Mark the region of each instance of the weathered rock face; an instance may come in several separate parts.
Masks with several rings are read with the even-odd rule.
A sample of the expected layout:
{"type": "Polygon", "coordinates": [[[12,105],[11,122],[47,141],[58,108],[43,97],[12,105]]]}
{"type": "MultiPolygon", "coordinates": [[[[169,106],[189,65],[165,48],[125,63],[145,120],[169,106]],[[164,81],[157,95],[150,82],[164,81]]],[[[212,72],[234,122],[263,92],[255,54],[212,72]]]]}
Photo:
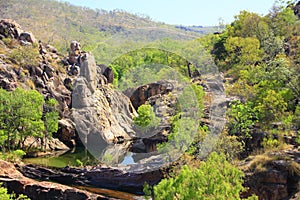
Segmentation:
{"type": "Polygon", "coordinates": [[[2,19],[0,22],[0,36],[1,40],[4,36],[4,38],[10,37],[11,38],[18,39],[20,35],[22,32],[21,26],[13,20],[9,19],[2,19]]]}
{"type": "Polygon", "coordinates": [[[47,152],[60,151],[66,151],[70,149],[62,142],[59,139],[55,138],[50,139],[52,140],[47,139],[44,141],[43,142],[32,137],[28,137],[25,141],[24,144],[25,146],[29,146],[33,147],[38,148],[42,146],[44,147],[44,148],[47,152]]]}
{"type": "Polygon", "coordinates": [[[132,109],[130,101],[125,95],[112,90],[109,85],[103,85],[101,88],[97,89],[97,71],[93,55],[85,54],[79,59],[81,60],[80,73],[79,77],[76,79],[73,87],[72,102],[73,111],[72,114],[73,121],[75,122],[78,134],[86,145],[92,144],[97,145],[97,140],[99,145],[103,144],[103,141],[107,143],[117,142],[121,139],[129,140],[131,138],[130,133],[133,133],[131,125],[131,117],[134,113],[134,109],[132,109]]]}
{"type": "Polygon", "coordinates": [[[9,163],[5,161],[0,160],[0,180],[3,184],[8,190],[9,192],[13,192],[16,194],[23,194],[27,195],[30,199],[35,200],[46,200],[62,199],[60,200],[67,199],[77,200],[88,199],[113,199],[111,198],[107,198],[103,196],[94,194],[84,191],[70,187],[55,183],[51,182],[41,181],[43,182],[36,181],[32,179],[24,177],[15,167],[12,163],[9,163]]]}
{"type": "Polygon", "coordinates": [[[161,95],[166,94],[173,90],[174,89],[174,85],[170,82],[166,81],[159,81],[161,82],[147,84],[134,89],[134,92],[130,92],[133,91],[130,89],[124,92],[125,95],[129,97],[135,109],[142,105],[151,97],[157,95],[161,95]]]}
{"type": "Polygon", "coordinates": [[[94,93],[97,87],[97,73],[95,60],[93,56],[86,53],[80,57],[80,72],[79,76],[82,77],[84,77],[87,82],[87,85],[92,94],[93,93],[94,93]]]}
{"type": "Polygon", "coordinates": [[[295,15],[297,15],[299,19],[300,17],[300,1],[298,1],[298,2],[293,8],[295,15]]]}
{"type": "Polygon", "coordinates": [[[114,75],[112,69],[109,67],[107,67],[104,71],[103,75],[107,78],[107,82],[109,83],[113,83],[114,79],[114,75]]]}
{"type": "Polygon", "coordinates": [[[292,199],[295,194],[299,191],[300,181],[299,166],[298,168],[294,165],[291,164],[292,161],[300,163],[299,155],[300,157],[299,151],[288,151],[280,153],[280,156],[285,156],[290,158],[292,160],[287,160],[275,159],[274,161],[270,161],[266,166],[265,164],[265,169],[260,171],[256,170],[255,171],[251,170],[245,171],[245,186],[250,189],[241,195],[246,198],[252,194],[256,194],[260,199],[267,200],[271,200],[292,199]]]}
{"type": "Polygon", "coordinates": [[[42,167],[31,165],[25,165],[20,167],[20,169],[25,176],[28,177],[41,180],[45,180],[45,179],[57,182],[63,184],[82,186],[102,188],[112,189],[122,191],[130,192],[136,194],[143,194],[143,187],[145,183],[152,185],[157,184],[163,177],[164,171],[158,168],[151,170],[149,170],[151,167],[142,163],[137,166],[133,165],[131,170],[126,167],[122,166],[116,167],[109,167],[104,165],[92,166],[94,167],[89,166],[81,169],[77,168],[67,167],[55,171],[42,167]]]}
{"type": "Polygon", "coordinates": [[[79,57],[81,52],[80,49],[81,51],[80,43],[76,41],[72,41],[70,45],[70,51],[68,60],[71,65],[77,64],[78,66],[79,62],[77,61],[79,61],[79,57]]]}
{"type": "Polygon", "coordinates": [[[65,143],[68,147],[72,148],[75,147],[76,144],[80,144],[80,142],[78,138],[77,137],[75,126],[75,125],[72,120],[67,118],[63,118],[58,121],[59,124],[59,128],[58,132],[53,134],[53,137],[57,138],[61,141],[65,143]]]}
{"type": "Polygon", "coordinates": [[[0,87],[6,90],[11,91],[17,87],[17,77],[18,77],[17,73],[4,62],[1,62],[1,58],[0,60],[0,69],[1,67],[0,74],[0,87]]]}
{"type": "Polygon", "coordinates": [[[31,43],[36,43],[36,40],[33,34],[28,32],[24,32],[20,34],[19,39],[20,41],[25,42],[24,44],[25,44],[27,43],[26,42],[30,44],[31,43]]]}
{"type": "Polygon", "coordinates": [[[33,34],[28,32],[24,32],[21,28],[21,26],[13,20],[9,19],[2,19],[0,22],[0,39],[5,38],[11,38],[19,40],[21,45],[29,45],[36,42],[35,38],[33,34]]]}

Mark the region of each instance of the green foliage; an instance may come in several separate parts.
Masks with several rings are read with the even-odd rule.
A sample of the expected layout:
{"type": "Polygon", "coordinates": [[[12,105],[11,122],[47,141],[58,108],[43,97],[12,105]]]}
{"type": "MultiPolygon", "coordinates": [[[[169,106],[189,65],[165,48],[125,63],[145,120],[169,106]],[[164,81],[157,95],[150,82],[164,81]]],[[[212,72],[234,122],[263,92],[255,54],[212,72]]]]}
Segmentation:
{"type": "Polygon", "coordinates": [[[54,99],[49,99],[46,103],[44,107],[46,107],[47,112],[44,115],[44,122],[45,130],[47,134],[47,136],[51,138],[53,133],[57,132],[58,130],[58,123],[59,115],[57,105],[58,107],[58,102],[54,99]]]}
{"type": "Polygon", "coordinates": [[[58,114],[57,107],[58,103],[54,99],[50,99],[45,103],[42,95],[38,92],[34,90],[26,90],[19,88],[11,92],[5,91],[7,90],[0,89],[0,144],[2,151],[8,150],[9,151],[18,148],[24,149],[24,142],[28,136],[36,138],[51,137],[51,134],[58,130],[58,114]],[[45,112],[43,116],[43,114],[45,108],[45,112]]]}
{"type": "Polygon", "coordinates": [[[231,161],[240,157],[241,153],[245,150],[245,145],[242,139],[235,135],[229,135],[229,132],[228,134],[227,129],[224,129],[220,135],[218,137],[217,146],[216,144],[215,151],[218,153],[224,153],[225,157],[226,155],[227,160],[231,161]]]}
{"type": "Polygon", "coordinates": [[[260,16],[254,13],[243,11],[235,17],[235,21],[231,25],[227,26],[225,30],[222,34],[212,37],[213,47],[212,51],[216,62],[224,73],[226,77],[230,77],[227,87],[227,94],[239,97],[243,103],[235,104],[228,113],[229,123],[229,133],[239,136],[248,134],[251,127],[261,128],[267,131],[272,129],[271,124],[275,122],[283,122],[285,125],[285,132],[291,132],[294,126],[299,129],[297,113],[298,112],[296,102],[299,102],[300,87],[299,80],[299,62],[295,55],[299,50],[299,21],[293,11],[291,6],[275,5],[269,15],[265,16],[260,16]]]}
{"type": "Polygon", "coordinates": [[[190,111],[189,116],[192,116],[196,118],[197,119],[201,117],[203,113],[202,112],[204,107],[203,104],[203,98],[205,94],[205,93],[203,90],[202,86],[195,84],[191,84],[191,85],[184,87],[184,88],[181,94],[179,95],[177,105],[177,111],[178,113],[183,112],[190,111]]]}
{"type": "MultiPolygon", "coordinates": [[[[163,143],[158,146],[159,151],[164,152],[171,152],[176,151],[194,153],[197,148],[193,147],[192,143],[196,143],[202,141],[203,138],[207,131],[204,126],[200,126],[199,121],[200,117],[204,114],[202,113],[204,107],[203,102],[203,98],[205,94],[201,86],[196,84],[192,84],[189,86],[185,87],[180,95],[178,96],[177,101],[176,110],[177,114],[171,117],[171,128],[167,143],[163,143]]],[[[173,155],[169,155],[170,157],[175,156],[173,155]]]]}
{"type": "Polygon", "coordinates": [[[82,167],[84,166],[83,162],[79,159],[76,159],[76,162],[77,166],[82,167]]]}
{"type": "Polygon", "coordinates": [[[287,107],[287,103],[286,103],[281,95],[273,90],[267,90],[263,97],[261,97],[260,101],[256,107],[259,113],[259,119],[266,123],[265,126],[271,125],[269,124],[271,123],[280,120],[284,113],[287,107]]]}
{"type": "MultiPolygon", "coordinates": [[[[165,69],[167,66],[178,72],[184,76],[188,77],[188,66],[187,68],[188,61],[182,57],[174,53],[169,52],[164,50],[153,48],[145,48],[131,51],[121,56],[113,61],[110,65],[111,69],[112,68],[117,72],[117,76],[120,81],[120,79],[124,82],[130,80],[132,83],[125,84],[129,87],[133,84],[137,85],[139,83],[148,83],[153,82],[160,77],[156,75],[161,69],[165,69]],[[151,81],[152,77],[155,79],[151,81]]],[[[171,41],[174,43],[176,41],[171,41]]]]}
{"type": "Polygon", "coordinates": [[[262,142],[262,145],[265,150],[268,150],[276,148],[280,145],[279,141],[276,139],[271,135],[269,136],[264,138],[262,142]]]}
{"type": "Polygon", "coordinates": [[[7,189],[3,187],[0,187],[0,199],[5,200],[10,200],[14,198],[12,198],[13,196],[12,195],[7,193],[7,189]]]}
{"type": "Polygon", "coordinates": [[[297,17],[291,7],[287,7],[282,9],[277,10],[273,9],[272,17],[272,27],[276,35],[283,36],[287,38],[290,37],[293,33],[293,29],[295,24],[297,20],[297,17]]]}
{"type": "Polygon", "coordinates": [[[300,126],[300,105],[297,105],[295,111],[294,117],[293,120],[294,125],[295,123],[296,128],[298,128],[299,130],[300,126]]]}
{"type": "Polygon", "coordinates": [[[18,195],[18,196],[17,198],[15,194],[8,194],[8,192],[6,188],[2,187],[1,188],[2,183],[0,183],[0,199],[3,200],[30,200],[30,198],[29,198],[25,195],[22,194],[18,195]]]}
{"type": "Polygon", "coordinates": [[[1,154],[0,153],[0,158],[7,161],[14,162],[18,162],[22,160],[23,156],[27,155],[26,154],[23,150],[19,149],[15,150],[14,151],[1,154]]]}
{"type": "Polygon", "coordinates": [[[180,151],[184,152],[187,151],[190,146],[195,139],[196,135],[199,130],[199,123],[195,119],[188,117],[181,117],[179,113],[179,117],[177,114],[171,121],[172,121],[171,133],[168,137],[168,143],[166,143],[161,146],[161,150],[168,150],[168,148],[173,148],[180,151]]]}
{"type": "Polygon", "coordinates": [[[185,165],[177,176],[172,177],[167,179],[164,179],[157,185],[153,187],[155,199],[222,199],[239,199],[240,192],[245,190],[243,186],[243,172],[238,169],[227,162],[224,154],[218,155],[217,153],[213,152],[208,158],[206,162],[202,162],[199,167],[199,169],[192,168],[185,165]]]}
{"type": "Polygon", "coordinates": [[[240,12],[239,15],[235,16],[235,20],[231,25],[230,30],[232,35],[239,37],[247,38],[248,37],[253,37],[257,36],[259,30],[258,28],[260,24],[262,21],[262,17],[255,13],[248,12],[244,10],[240,12]]]}
{"type": "Polygon", "coordinates": [[[230,120],[228,124],[230,134],[238,136],[243,139],[251,137],[251,130],[255,124],[258,120],[258,115],[257,110],[252,107],[254,106],[250,103],[252,102],[246,102],[248,103],[244,104],[239,101],[236,101],[231,103],[229,113],[230,120]]]}
{"type": "Polygon", "coordinates": [[[38,137],[42,137],[44,129],[44,124],[42,120],[43,108],[44,100],[41,94],[34,90],[28,90],[28,91],[18,88],[12,92],[8,92],[0,88],[0,119],[1,141],[5,141],[1,144],[3,150],[7,148],[9,150],[13,149],[19,146],[22,148],[23,141],[29,136],[38,137]]]}
{"type": "Polygon", "coordinates": [[[152,194],[152,187],[148,184],[145,182],[143,186],[143,191],[145,195],[146,200],[149,200],[152,194]]]}
{"type": "Polygon", "coordinates": [[[159,125],[160,121],[160,119],[154,115],[156,114],[151,106],[151,105],[142,105],[137,109],[138,116],[133,118],[134,123],[138,126],[142,128],[145,127],[147,128],[156,127],[159,125]]]}
{"type": "Polygon", "coordinates": [[[249,37],[245,38],[237,37],[231,37],[227,38],[225,45],[224,43],[225,49],[229,55],[232,55],[228,58],[228,63],[231,64],[235,64],[242,63],[245,65],[250,65],[255,63],[260,60],[260,41],[255,38],[249,37]]]}

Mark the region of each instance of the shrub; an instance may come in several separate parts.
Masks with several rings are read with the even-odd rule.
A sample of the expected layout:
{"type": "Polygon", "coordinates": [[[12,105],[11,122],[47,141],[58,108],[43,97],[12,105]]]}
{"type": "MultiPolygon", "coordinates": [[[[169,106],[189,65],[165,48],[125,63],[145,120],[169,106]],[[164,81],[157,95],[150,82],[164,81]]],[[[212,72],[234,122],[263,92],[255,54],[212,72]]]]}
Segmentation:
{"type": "MultiPolygon", "coordinates": [[[[201,163],[198,169],[191,168],[185,165],[177,176],[172,177],[167,179],[163,179],[158,185],[154,186],[153,190],[155,199],[215,199],[240,199],[239,192],[246,190],[243,186],[243,172],[230,164],[226,159],[225,155],[223,154],[218,155],[217,153],[213,152],[208,158],[206,162],[201,163]]],[[[252,199],[256,199],[256,197],[251,197],[252,199]]]]}
{"type": "Polygon", "coordinates": [[[21,159],[27,154],[22,150],[18,149],[16,150],[11,152],[3,153],[5,154],[0,154],[0,158],[4,160],[6,160],[12,162],[17,162],[21,161],[21,159]]]}
{"type": "Polygon", "coordinates": [[[141,127],[148,127],[146,128],[156,127],[159,125],[160,121],[161,120],[157,117],[155,115],[153,108],[149,105],[142,105],[137,109],[138,116],[133,118],[134,123],[138,126],[141,127]]]}
{"type": "Polygon", "coordinates": [[[265,137],[263,140],[262,145],[265,150],[277,148],[280,144],[278,140],[276,138],[275,140],[273,136],[268,136],[270,137],[265,137]]]}
{"type": "Polygon", "coordinates": [[[30,200],[30,198],[29,198],[25,195],[22,194],[18,195],[18,196],[17,198],[15,194],[8,194],[8,192],[6,188],[2,187],[1,188],[2,183],[0,183],[0,199],[3,200],[30,200]]]}

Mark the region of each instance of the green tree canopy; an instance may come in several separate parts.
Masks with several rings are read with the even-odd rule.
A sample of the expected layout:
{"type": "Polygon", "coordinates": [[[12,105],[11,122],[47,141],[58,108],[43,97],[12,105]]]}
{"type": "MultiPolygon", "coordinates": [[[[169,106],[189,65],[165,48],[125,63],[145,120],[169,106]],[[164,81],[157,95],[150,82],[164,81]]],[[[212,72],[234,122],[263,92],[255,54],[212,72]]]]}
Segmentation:
{"type": "Polygon", "coordinates": [[[164,179],[157,185],[153,187],[154,193],[154,199],[185,199],[187,200],[192,199],[201,199],[205,200],[218,199],[222,200],[223,199],[240,199],[240,192],[244,191],[243,182],[243,172],[230,164],[226,159],[224,154],[219,155],[213,151],[206,161],[201,163],[198,169],[193,168],[186,165],[183,167],[179,174],[171,178],[164,179]]]}
{"type": "MultiPolygon", "coordinates": [[[[23,148],[23,144],[27,137],[31,136],[37,138],[42,138],[46,135],[44,135],[45,128],[48,133],[52,133],[57,131],[58,115],[56,111],[50,111],[45,113],[45,124],[43,118],[43,113],[44,99],[42,95],[38,92],[34,90],[26,90],[18,88],[11,92],[5,91],[7,90],[0,89],[0,145],[3,152],[5,149],[10,150],[18,148],[23,148]]],[[[53,104],[55,100],[51,100],[49,104],[53,104]]]]}

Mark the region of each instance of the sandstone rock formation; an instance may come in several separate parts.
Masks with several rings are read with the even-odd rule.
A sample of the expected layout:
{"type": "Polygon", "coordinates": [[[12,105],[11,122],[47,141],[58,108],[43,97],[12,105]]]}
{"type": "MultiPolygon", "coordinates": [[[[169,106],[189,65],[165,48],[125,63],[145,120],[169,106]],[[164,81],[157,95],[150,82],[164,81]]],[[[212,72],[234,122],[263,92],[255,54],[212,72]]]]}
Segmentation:
{"type": "Polygon", "coordinates": [[[95,60],[93,56],[86,53],[80,56],[80,72],[79,76],[82,77],[84,77],[87,82],[88,89],[92,92],[90,93],[94,93],[97,87],[97,72],[95,60]]]}
{"type": "Polygon", "coordinates": [[[58,132],[53,134],[53,137],[57,138],[61,141],[65,143],[68,147],[72,148],[81,143],[78,137],[77,136],[74,122],[71,119],[67,118],[63,118],[58,121],[59,125],[59,129],[58,132]]]}
{"type": "Polygon", "coordinates": [[[296,163],[300,164],[300,159],[299,151],[291,150],[287,150],[289,151],[278,152],[273,155],[267,155],[270,156],[277,156],[280,158],[274,159],[266,158],[265,161],[261,160],[261,170],[250,168],[253,166],[257,165],[255,160],[258,160],[257,156],[246,160],[245,163],[242,163],[242,166],[250,166],[245,172],[245,186],[249,189],[241,195],[245,197],[255,194],[261,199],[270,200],[293,199],[296,192],[299,191],[300,177],[300,170],[299,165],[295,164],[296,163]]]}
{"type": "Polygon", "coordinates": [[[21,33],[23,32],[20,25],[15,22],[14,20],[8,19],[2,19],[0,22],[0,36],[1,40],[3,38],[11,37],[10,38],[18,39],[21,33]]]}
{"type": "Polygon", "coordinates": [[[35,200],[48,199],[46,200],[63,199],[69,199],[76,200],[88,199],[92,200],[101,199],[114,199],[112,198],[107,198],[103,196],[94,194],[67,186],[56,183],[43,181],[36,181],[32,179],[24,177],[15,167],[12,163],[9,163],[5,161],[0,160],[0,180],[3,184],[8,190],[9,192],[13,192],[16,194],[23,194],[27,195],[30,199],[35,200]]]}
{"type": "Polygon", "coordinates": [[[114,167],[110,167],[103,165],[93,166],[88,166],[84,168],[80,168],[66,167],[55,171],[42,167],[31,165],[26,165],[20,166],[20,171],[27,177],[42,180],[49,180],[57,182],[62,184],[92,187],[112,189],[122,191],[130,192],[134,194],[143,194],[143,187],[145,183],[152,185],[157,184],[163,177],[164,172],[161,169],[150,166],[144,163],[140,163],[139,165],[133,165],[129,167],[122,166],[114,167]]]}
{"type": "Polygon", "coordinates": [[[68,60],[71,65],[79,65],[79,59],[81,52],[81,50],[80,43],[76,41],[72,41],[70,45],[70,50],[68,60]]]}
{"type": "Polygon", "coordinates": [[[77,132],[86,145],[100,145],[104,142],[109,143],[117,142],[121,140],[128,140],[131,138],[130,134],[134,134],[131,125],[131,115],[134,115],[134,110],[131,106],[130,100],[124,95],[115,91],[108,85],[103,85],[97,89],[97,70],[93,55],[85,53],[80,58],[80,75],[77,77],[73,86],[72,103],[73,112],[72,113],[72,118],[76,125],[77,132]]]}
{"type": "Polygon", "coordinates": [[[26,32],[22,30],[20,25],[15,22],[14,20],[8,19],[2,19],[0,22],[0,39],[5,38],[10,38],[19,40],[21,45],[29,45],[36,42],[34,35],[32,33],[26,32]]]}
{"type": "Polygon", "coordinates": [[[134,89],[133,91],[133,93],[131,89],[124,91],[124,94],[128,96],[130,99],[135,109],[142,105],[151,97],[159,94],[161,95],[166,94],[173,90],[174,89],[174,85],[170,82],[166,81],[159,81],[161,82],[146,84],[134,89]]]}

